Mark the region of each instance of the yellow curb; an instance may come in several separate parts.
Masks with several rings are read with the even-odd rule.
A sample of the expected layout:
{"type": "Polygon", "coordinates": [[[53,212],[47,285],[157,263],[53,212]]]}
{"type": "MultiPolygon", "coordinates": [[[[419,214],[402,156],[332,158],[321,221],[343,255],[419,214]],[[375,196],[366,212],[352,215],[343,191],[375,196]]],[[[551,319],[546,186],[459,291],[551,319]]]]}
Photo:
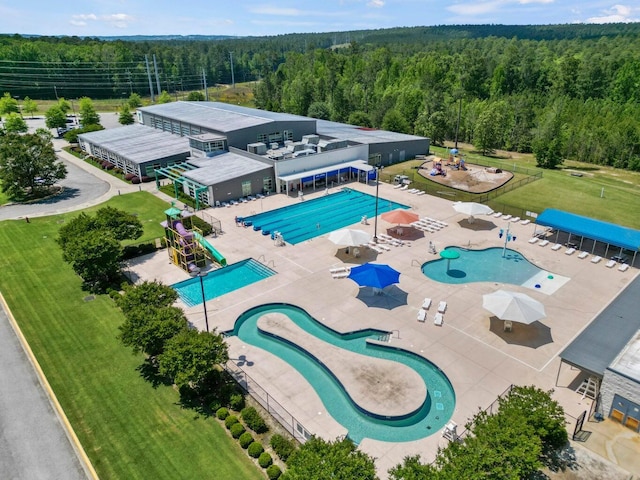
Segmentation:
{"type": "Polygon", "coordinates": [[[35,370],[41,384],[45,391],[73,447],[88,478],[95,480],[100,480],[87,455],[61,406],[46,377],[16,321],[2,293],[0,291],[0,301],[6,313],[10,323],[24,350],[35,370]]]}

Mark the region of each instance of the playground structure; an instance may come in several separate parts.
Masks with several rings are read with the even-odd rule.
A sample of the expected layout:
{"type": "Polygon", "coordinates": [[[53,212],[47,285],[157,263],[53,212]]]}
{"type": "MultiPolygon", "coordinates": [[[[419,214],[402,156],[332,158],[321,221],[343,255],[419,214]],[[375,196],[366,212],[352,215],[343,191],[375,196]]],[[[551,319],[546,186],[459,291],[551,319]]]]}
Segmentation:
{"type": "Polygon", "coordinates": [[[206,267],[207,258],[223,267],[227,265],[226,259],[203,237],[201,230],[194,226],[191,220],[193,213],[181,210],[173,206],[165,211],[166,220],[161,223],[165,230],[165,240],[168,250],[168,254],[171,261],[188,273],[192,275],[199,273],[202,268],[206,267]],[[186,221],[190,225],[188,230],[185,226],[186,221]]]}

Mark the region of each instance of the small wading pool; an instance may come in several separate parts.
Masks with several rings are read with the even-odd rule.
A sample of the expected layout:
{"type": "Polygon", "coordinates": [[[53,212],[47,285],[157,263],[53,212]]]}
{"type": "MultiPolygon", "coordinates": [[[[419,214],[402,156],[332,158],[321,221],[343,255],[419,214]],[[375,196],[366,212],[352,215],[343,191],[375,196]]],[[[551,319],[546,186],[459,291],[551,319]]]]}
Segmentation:
{"type": "MultiPolygon", "coordinates": [[[[281,234],[285,242],[292,244],[296,244],[350,225],[360,222],[363,216],[373,219],[375,215],[375,196],[346,188],[338,192],[309,200],[301,201],[285,207],[243,218],[257,234],[263,233],[269,236],[277,231],[281,234]]],[[[382,198],[378,198],[378,214],[397,209],[406,209],[410,207],[382,198]]]]}
{"type": "Polygon", "coordinates": [[[237,336],[244,342],[261,348],[279,357],[301,373],[316,391],[330,415],[348,430],[348,436],[357,443],[367,438],[390,442],[402,442],[415,440],[432,435],[444,426],[452,416],[455,406],[455,393],[447,377],[437,366],[420,356],[405,350],[383,345],[367,343],[367,339],[377,339],[389,333],[378,330],[370,329],[341,334],[321,324],[298,307],[287,304],[269,304],[250,309],[238,318],[232,331],[225,334],[237,336]],[[261,332],[257,326],[258,319],[265,314],[273,312],[284,314],[307,333],[332,345],[360,354],[402,363],[416,371],[427,387],[427,398],[421,408],[413,414],[402,419],[392,420],[378,418],[368,415],[356,406],[345,389],[327,367],[300,348],[278,338],[261,332]]]}
{"type": "MultiPolygon", "coordinates": [[[[250,258],[212,271],[202,278],[205,292],[205,297],[207,301],[221,296],[267,278],[277,273],[254,259],[250,258]]],[[[202,295],[200,279],[196,277],[171,285],[177,291],[181,300],[189,307],[202,304],[202,295]]]]}
{"type": "Polygon", "coordinates": [[[496,247],[480,250],[470,250],[459,247],[447,247],[446,251],[453,251],[460,254],[459,258],[449,260],[442,258],[426,262],[422,266],[422,271],[424,275],[438,282],[452,284],[460,284],[476,282],[490,282],[505,283],[537,289],[545,293],[551,293],[568,281],[568,278],[548,272],[536,266],[515,250],[506,249],[504,258],[502,254],[504,249],[496,247]]]}

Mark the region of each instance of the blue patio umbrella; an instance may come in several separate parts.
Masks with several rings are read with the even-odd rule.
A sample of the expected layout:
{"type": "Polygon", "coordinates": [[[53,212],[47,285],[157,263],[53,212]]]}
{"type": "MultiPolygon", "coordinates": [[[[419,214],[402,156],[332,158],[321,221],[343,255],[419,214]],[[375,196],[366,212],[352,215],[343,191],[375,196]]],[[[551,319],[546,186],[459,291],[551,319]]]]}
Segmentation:
{"type": "Polygon", "coordinates": [[[399,277],[400,273],[388,265],[382,264],[365,263],[365,264],[352,268],[348,277],[356,282],[359,286],[370,287],[381,289],[393,284],[399,283],[399,277]]]}
{"type": "Polygon", "coordinates": [[[456,148],[454,148],[450,150],[450,153],[455,155],[456,154],[458,153],[458,149],[456,148]]]}

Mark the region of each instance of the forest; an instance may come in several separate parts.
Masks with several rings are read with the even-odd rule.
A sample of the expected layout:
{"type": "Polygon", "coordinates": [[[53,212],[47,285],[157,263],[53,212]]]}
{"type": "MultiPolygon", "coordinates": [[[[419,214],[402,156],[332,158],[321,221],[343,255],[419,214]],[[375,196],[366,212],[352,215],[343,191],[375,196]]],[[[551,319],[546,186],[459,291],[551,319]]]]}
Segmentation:
{"type": "Polygon", "coordinates": [[[149,95],[149,83],[169,92],[195,90],[216,84],[255,81],[255,104],[260,108],[427,136],[436,144],[454,140],[474,144],[476,149],[488,155],[497,149],[536,153],[537,158],[549,158],[551,167],[563,158],[640,171],[640,24],[601,25],[512,26],[496,25],[420,27],[318,34],[295,34],[227,39],[105,40],[96,38],[0,36],[0,89],[18,98],[128,97],[132,92],[149,95]],[[149,61],[150,79],[144,57],[149,61]]]}

